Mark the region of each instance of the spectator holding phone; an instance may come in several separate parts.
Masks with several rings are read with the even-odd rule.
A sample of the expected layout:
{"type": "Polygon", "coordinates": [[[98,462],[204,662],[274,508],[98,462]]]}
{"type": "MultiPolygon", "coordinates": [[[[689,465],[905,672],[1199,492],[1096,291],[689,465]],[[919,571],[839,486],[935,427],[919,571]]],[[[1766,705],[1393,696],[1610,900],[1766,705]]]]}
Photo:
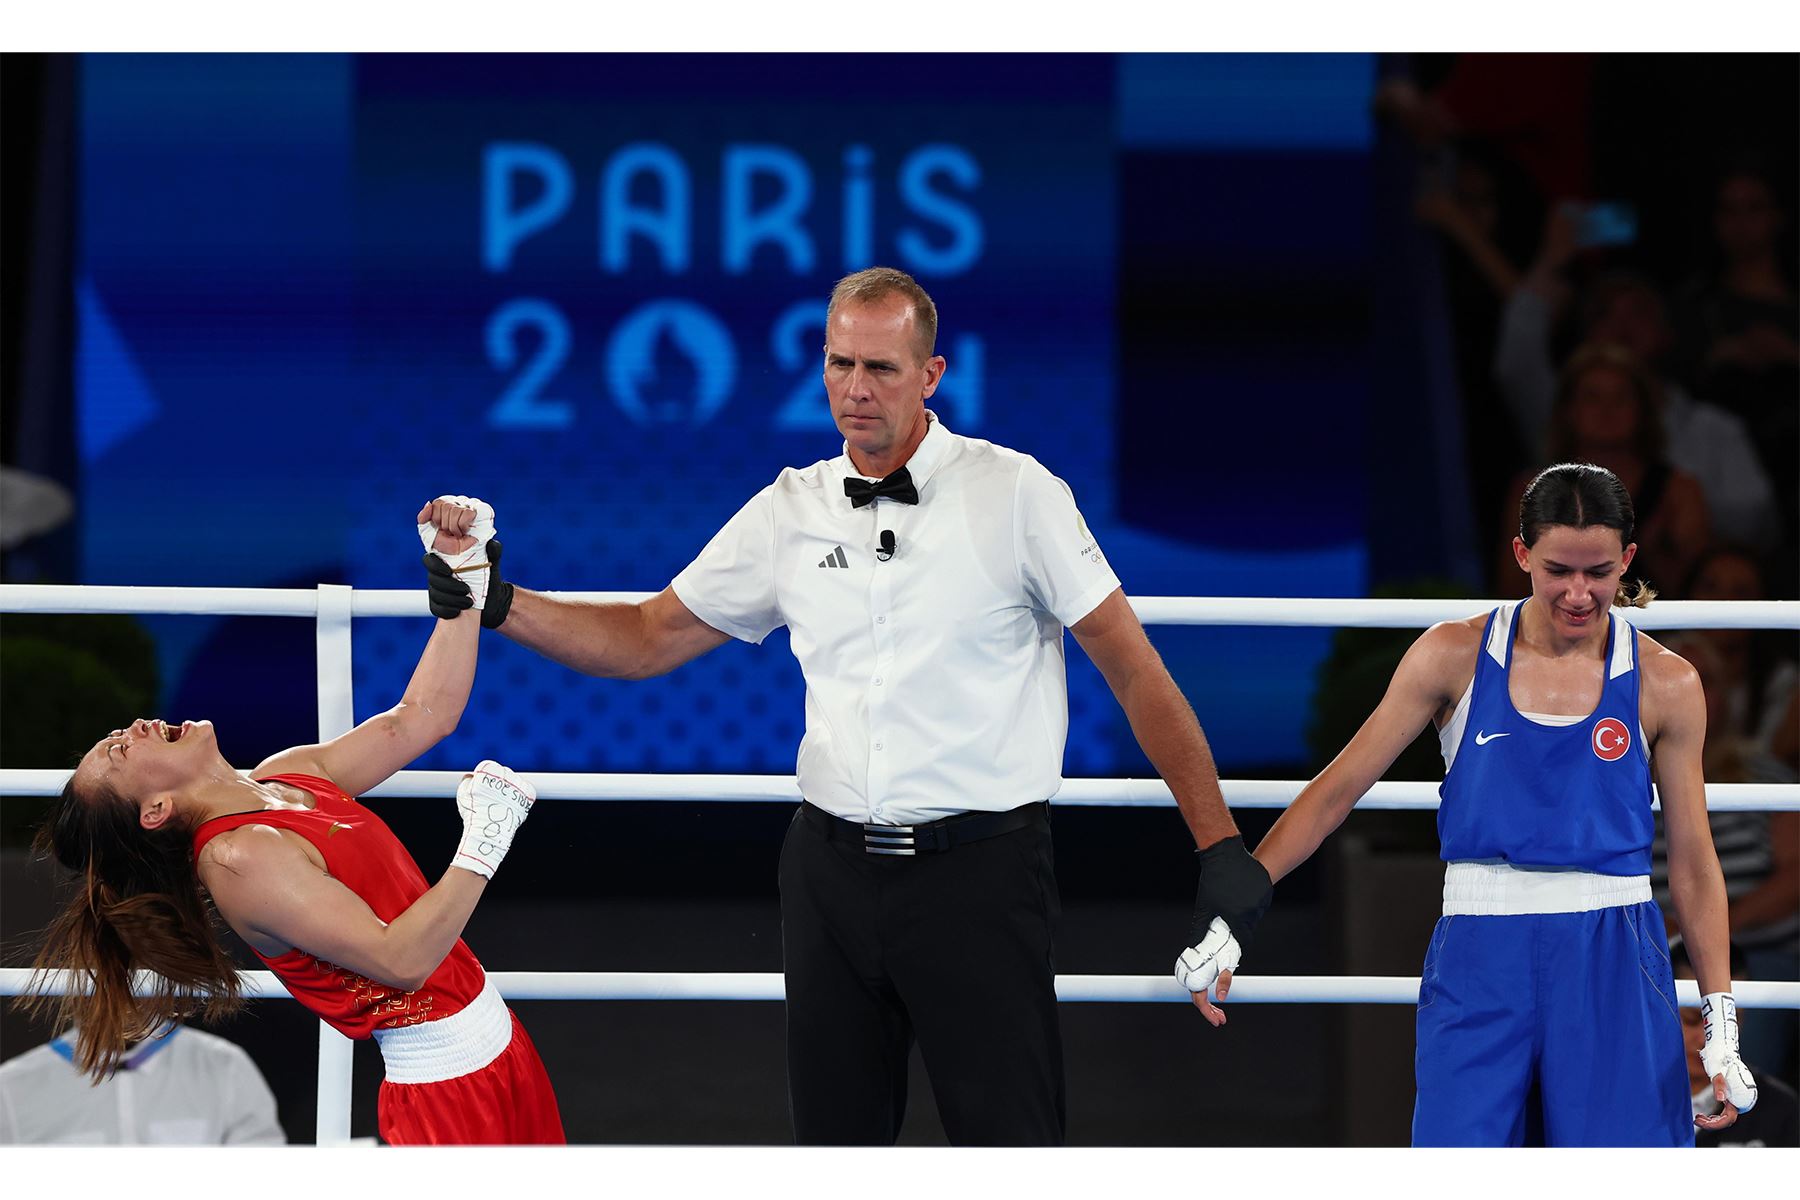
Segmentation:
{"type": "MultiPolygon", "coordinates": [[[[1650,375],[1668,463],[1696,479],[1703,490],[1714,527],[1720,536],[1767,553],[1782,537],[1775,490],[1742,419],[1697,398],[1664,371],[1675,340],[1662,294],[1652,280],[1635,272],[1617,271],[1602,275],[1588,287],[1578,315],[1583,343],[1607,342],[1627,349],[1650,375]]],[[[1631,227],[1622,210],[1594,212],[1591,206],[1564,204],[1551,209],[1540,253],[1503,305],[1493,370],[1497,388],[1525,446],[1544,450],[1559,392],[1552,354],[1552,337],[1558,311],[1573,298],[1564,273],[1589,239],[1622,236],[1631,227]]],[[[1671,590],[1680,580],[1673,575],[1662,583],[1671,590]]],[[[1551,453],[1543,462],[1560,461],[1551,453]]]]}

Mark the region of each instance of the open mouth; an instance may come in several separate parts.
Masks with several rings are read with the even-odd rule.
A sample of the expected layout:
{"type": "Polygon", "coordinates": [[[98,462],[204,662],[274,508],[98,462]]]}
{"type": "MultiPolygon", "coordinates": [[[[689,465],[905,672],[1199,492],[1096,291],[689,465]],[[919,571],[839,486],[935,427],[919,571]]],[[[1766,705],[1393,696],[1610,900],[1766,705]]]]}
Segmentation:
{"type": "Polygon", "coordinates": [[[180,740],[187,730],[188,723],[184,722],[177,726],[171,726],[163,722],[158,722],[159,731],[166,742],[174,743],[180,740]]]}

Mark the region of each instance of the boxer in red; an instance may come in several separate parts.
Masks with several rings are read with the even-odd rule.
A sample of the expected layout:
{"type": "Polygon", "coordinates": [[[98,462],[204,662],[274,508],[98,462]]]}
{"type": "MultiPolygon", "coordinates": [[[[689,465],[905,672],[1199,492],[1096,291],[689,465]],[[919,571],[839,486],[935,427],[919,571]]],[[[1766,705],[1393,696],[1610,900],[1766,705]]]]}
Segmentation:
{"type": "MultiPolygon", "coordinates": [[[[331,741],[284,750],[244,773],[222,758],[211,723],[140,719],[102,739],[82,758],[39,835],[39,845],[84,879],[82,887],[52,923],[36,967],[70,970],[93,981],[89,993],[31,997],[28,1006],[77,1023],[76,1065],[98,1078],[116,1069],[125,1045],[193,1012],[215,1019],[241,1004],[239,978],[208,911],[214,908],[303,1005],[349,1037],[376,1039],[386,1066],[377,1109],[379,1134],[390,1144],[562,1143],[564,1138],[554,1093],[533,1045],[459,935],[535,799],[530,786],[499,763],[483,761],[457,790],[464,833],[449,870],[432,886],[384,822],[352,798],[402,768],[455,729],[473,683],[480,625],[480,606],[437,624],[400,703],[331,741]],[[148,989],[133,995],[132,971],[153,971],[148,989]]],[[[486,538],[475,555],[446,556],[471,588],[485,584],[486,538]]],[[[426,525],[420,533],[432,551],[437,531],[426,525]]]]}

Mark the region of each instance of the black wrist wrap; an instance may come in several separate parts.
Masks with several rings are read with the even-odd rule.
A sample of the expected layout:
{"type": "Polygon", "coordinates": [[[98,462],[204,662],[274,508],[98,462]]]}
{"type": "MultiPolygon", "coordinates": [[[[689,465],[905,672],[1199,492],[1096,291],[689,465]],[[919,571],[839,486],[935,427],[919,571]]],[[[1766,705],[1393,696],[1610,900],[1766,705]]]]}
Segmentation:
{"type": "Polygon", "coordinates": [[[1242,950],[1247,954],[1254,929],[1271,901],[1273,886],[1267,871],[1248,851],[1241,836],[1233,835],[1197,852],[1201,871],[1193,915],[1189,927],[1188,946],[1198,945],[1205,937],[1214,917],[1223,918],[1242,950]]]}
{"type": "MultiPolygon", "coordinates": [[[[459,578],[446,562],[435,553],[427,552],[422,561],[428,573],[428,604],[432,614],[441,619],[453,619],[472,606],[472,594],[467,584],[459,578]]],[[[503,544],[497,539],[490,539],[486,546],[490,576],[488,590],[481,616],[481,624],[486,628],[498,628],[506,619],[513,597],[513,585],[504,581],[500,575],[499,565],[503,544]]]]}

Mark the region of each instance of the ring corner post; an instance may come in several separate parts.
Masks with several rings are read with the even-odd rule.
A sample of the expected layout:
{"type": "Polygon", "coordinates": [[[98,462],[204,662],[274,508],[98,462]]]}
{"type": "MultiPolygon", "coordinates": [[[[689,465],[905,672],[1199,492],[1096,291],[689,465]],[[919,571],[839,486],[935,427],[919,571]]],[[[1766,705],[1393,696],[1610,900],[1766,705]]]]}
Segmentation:
{"type": "MultiPolygon", "coordinates": [[[[319,584],[316,633],[319,738],[322,742],[347,732],[354,726],[351,629],[353,589],[348,585],[319,584]]],[[[349,1142],[352,1093],[352,1041],[322,1021],[320,1028],[316,1140],[319,1145],[344,1145],[349,1142]]]]}
{"type": "Polygon", "coordinates": [[[351,1130],[352,1076],[354,1042],[328,1024],[320,1021],[318,1088],[315,1140],[318,1147],[349,1145],[351,1130]]]}

